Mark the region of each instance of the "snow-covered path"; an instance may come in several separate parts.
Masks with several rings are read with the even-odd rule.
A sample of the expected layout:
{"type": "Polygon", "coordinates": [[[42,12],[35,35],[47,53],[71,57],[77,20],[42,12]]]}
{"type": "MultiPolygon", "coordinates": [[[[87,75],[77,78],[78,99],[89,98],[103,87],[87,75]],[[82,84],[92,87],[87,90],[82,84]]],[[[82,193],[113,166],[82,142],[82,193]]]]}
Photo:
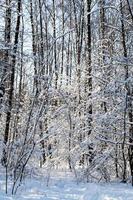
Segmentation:
{"type": "Polygon", "coordinates": [[[9,195],[5,195],[4,190],[4,180],[0,180],[0,200],[133,200],[133,189],[130,185],[122,184],[110,184],[104,185],[106,184],[100,184],[90,183],[86,184],[82,183],[78,184],[69,176],[64,175],[64,176],[59,175],[59,176],[52,177],[49,182],[49,186],[47,188],[46,183],[46,181],[42,179],[43,180],[31,179],[27,179],[23,185],[19,188],[17,195],[13,196],[9,195]]]}

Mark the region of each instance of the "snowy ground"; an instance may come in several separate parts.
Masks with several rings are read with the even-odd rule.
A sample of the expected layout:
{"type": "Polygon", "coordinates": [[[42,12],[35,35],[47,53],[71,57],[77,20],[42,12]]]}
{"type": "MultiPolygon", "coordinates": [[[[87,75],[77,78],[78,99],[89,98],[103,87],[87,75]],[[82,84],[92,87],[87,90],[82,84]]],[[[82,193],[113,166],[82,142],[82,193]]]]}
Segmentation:
{"type": "MultiPolygon", "coordinates": [[[[133,200],[133,189],[130,185],[122,184],[115,184],[117,183],[110,184],[104,185],[106,184],[100,184],[90,183],[86,184],[82,183],[77,184],[73,179],[70,173],[66,173],[62,172],[64,173],[58,173],[58,175],[54,175],[50,178],[48,188],[46,185],[46,178],[44,181],[43,175],[41,179],[31,178],[33,179],[27,179],[23,185],[18,189],[17,195],[13,196],[9,195],[5,195],[4,189],[5,191],[4,181],[1,174],[0,187],[0,200],[133,200]]],[[[9,192],[10,190],[10,185],[9,188],[9,192]]]]}

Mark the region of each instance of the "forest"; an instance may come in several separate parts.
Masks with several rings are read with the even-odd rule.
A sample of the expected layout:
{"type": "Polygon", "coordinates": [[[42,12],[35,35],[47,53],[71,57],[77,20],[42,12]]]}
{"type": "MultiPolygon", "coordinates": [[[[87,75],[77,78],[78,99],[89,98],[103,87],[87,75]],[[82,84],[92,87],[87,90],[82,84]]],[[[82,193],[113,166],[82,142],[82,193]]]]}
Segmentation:
{"type": "MultiPolygon", "coordinates": [[[[65,170],[69,171],[77,182],[110,183],[117,180],[120,184],[126,183],[133,187],[133,0],[0,0],[0,116],[0,173],[4,180],[4,189],[6,193],[10,192],[15,195],[26,178],[30,176],[38,176],[39,172],[49,182],[51,172],[57,172],[65,170]]],[[[87,196],[84,200],[90,200],[87,196]]],[[[68,199],[62,197],[61,200],[68,199]]],[[[129,199],[125,197],[121,200],[129,199]]],[[[49,200],[55,199],[51,197],[49,200]]],[[[68,200],[72,200],[69,196],[68,200]]]]}

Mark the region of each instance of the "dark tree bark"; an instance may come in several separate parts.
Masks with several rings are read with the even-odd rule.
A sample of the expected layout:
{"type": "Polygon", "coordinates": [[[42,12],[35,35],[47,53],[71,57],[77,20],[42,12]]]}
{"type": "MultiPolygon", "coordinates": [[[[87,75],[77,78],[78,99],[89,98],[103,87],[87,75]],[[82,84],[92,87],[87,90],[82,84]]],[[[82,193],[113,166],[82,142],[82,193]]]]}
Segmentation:
{"type": "MultiPolygon", "coordinates": [[[[125,80],[126,98],[125,116],[124,125],[124,135],[122,147],[123,159],[124,164],[123,175],[123,181],[126,182],[127,172],[126,173],[127,168],[127,164],[124,151],[125,147],[125,142],[127,133],[126,132],[126,114],[128,114],[129,122],[131,123],[129,129],[129,142],[132,143],[133,143],[133,126],[132,121],[133,123],[132,105],[132,90],[127,80],[128,80],[129,76],[129,71],[128,64],[125,64],[124,69],[125,67],[125,80]]],[[[123,5],[122,1],[120,1],[120,5],[121,19],[121,28],[122,32],[121,33],[122,39],[123,55],[125,61],[126,59],[127,61],[128,57],[126,42],[126,34],[124,20],[124,14],[123,5]]],[[[132,179],[132,186],[133,184],[133,146],[131,145],[129,145],[129,160],[131,173],[132,179]]]]}
{"type": "Polygon", "coordinates": [[[33,4],[32,0],[30,0],[30,18],[31,22],[32,34],[32,48],[34,60],[34,79],[33,92],[34,90],[34,86],[37,90],[37,94],[38,92],[38,84],[37,73],[38,75],[37,70],[37,47],[36,43],[35,28],[35,24],[33,14],[33,4]]]}
{"type": "MultiPolygon", "coordinates": [[[[6,9],[5,24],[5,43],[6,47],[10,48],[11,38],[11,0],[6,0],[6,9]]],[[[7,50],[4,57],[5,66],[4,66],[2,75],[2,79],[1,81],[4,86],[5,86],[5,82],[7,78],[7,75],[9,67],[8,65],[9,63],[9,50],[7,50]]]]}
{"type": "Polygon", "coordinates": [[[17,12],[18,12],[16,25],[15,34],[15,38],[14,42],[13,53],[11,65],[11,79],[10,84],[9,99],[9,108],[7,113],[6,124],[5,132],[4,141],[5,145],[7,143],[9,135],[9,128],[11,116],[12,105],[13,101],[12,102],[13,98],[14,86],[15,70],[16,58],[17,48],[19,36],[20,23],[20,19],[21,15],[20,17],[21,7],[21,0],[18,0],[18,5],[17,12]]]}
{"type": "Polygon", "coordinates": [[[64,21],[64,0],[62,0],[62,36],[63,34],[62,39],[62,47],[61,60],[61,81],[60,85],[62,85],[63,72],[64,68],[64,30],[65,32],[64,27],[65,29],[64,24],[65,26],[64,21]]]}
{"type": "Polygon", "coordinates": [[[54,64],[55,78],[55,89],[57,89],[58,83],[58,74],[57,59],[57,50],[56,45],[57,47],[56,42],[56,12],[55,14],[56,9],[55,4],[55,0],[53,0],[53,35],[54,45],[53,43],[54,47],[54,53],[53,51],[54,55],[54,64]]]}
{"type": "MultiPolygon", "coordinates": [[[[4,51],[4,55],[2,52],[2,56],[1,59],[4,60],[3,68],[2,69],[2,73],[0,87],[1,92],[0,97],[0,105],[2,105],[3,99],[5,92],[6,87],[7,89],[7,84],[6,79],[7,81],[10,73],[9,72],[10,68],[9,70],[9,50],[5,50],[7,51],[4,51]]],[[[4,36],[5,46],[10,49],[11,37],[11,0],[6,0],[6,5],[5,22],[5,34],[4,36]]],[[[1,117],[1,113],[0,115],[1,117]]]]}
{"type": "MultiPolygon", "coordinates": [[[[92,76],[91,72],[92,74],[91,58],[91,13],[90,15],[91,9],[91,5],[92,1],[91,0],[87,0],[87,44],[86,59],[87,59],[86,66],[86,76],[85,89],[85,93],[87,93],[87,99],[91,99],[92,89],[92,76]]],[[[88,116],[87,122],[89,127],[88,135],[92,134],[91,133],[91,129],[92,115],[92,105],[91,102],[89,106],[85,108],[88,116]]]]}
{"type": "MultiPolygon", "coordinates": [[[[129,75],[129,69],[128,64],[125,64],[124,69],[125,67],[125,86],[127,94],[127,104],[126,113],[128,114],[129,124],[129,143],[132,145],[129,145],[129,150],[128,148],[129,156],[129,161],[131,174],[132,180],[132,187],[133,185],[133,144],[132,146],[133,140],[133,113],[132,106],[133,108],[132,101],[133,91],[132,87],[128,81],[129,75]]],[[[126,63],[128,59],[128,54],[126,42],[126,34],[124,20],[124,16],[123,5],[122,0],[120,3],[121,19],[122,38],[123,54],[123,56],[126,63]]],[[[124,169],[123,179],[126,179],[126,161],[124,157],[124,163],[125,171],[124,169]]],[[[126,131],[125,130],[124,137],[124,141],[122,146],[122,150],[124,153],[125,141],[126,135],[126,131]]],[[[127,0],[128,7],[131,15],[133,21],[133,17],[129,1],[127,0]]]]}
{"type": "MultiPolygon", "coordinates": [[[[106,59],[105,54],[105,38],[106,40],[105,36],[106,32],[105,34],[105,7],[104,9],[105,5],[105,0],[101,0],[99,1],[100,9],[100,32],[101,48],[102,57],[101,60],[101,66],[102,68],[105,64],[105,57],[106,59]]],[[[107,111],[107,104],[104,100],[101,106],[104,110],[105,114],[107,111]]],[[[104,77],[104,74],[103,75],[104,77]]]]}
{"type": "Polygon", "coordinates": [[[45,74],[44,58],[44,50],[43,46],[44,48],[43,35],[43,28],[42,13],[42,4],[41,0],[39,0],[39,11],[40,17],[39,15],[40,21],[40,47],[41,61],[41,70],[39,70],[43,73],[41,74],[45,74]]]}

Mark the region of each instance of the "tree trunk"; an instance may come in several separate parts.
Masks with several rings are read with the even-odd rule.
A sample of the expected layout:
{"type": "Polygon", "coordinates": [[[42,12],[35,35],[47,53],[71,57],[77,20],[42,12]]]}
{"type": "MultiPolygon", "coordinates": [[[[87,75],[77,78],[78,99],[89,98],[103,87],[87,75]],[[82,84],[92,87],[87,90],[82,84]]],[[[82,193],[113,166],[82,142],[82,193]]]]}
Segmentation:
{"type": "Polygon", "coordinates": [[[56,40],[56,17],[55,8],[56,10],[55,4],[55,0],[53,0],[53,35],[54,45],[53,43],[54,47],[54,64],[55,78],[55,89],[57,89],[58,83],[58,74],[57,59],[57,55],[56,40]]]}
{"type": "Polygon", "coordinates": [[[88,116],[87,122],[89,127],[88,135],[92,134],[91,133],[91,129],[92,115],[92,105],[91,101],[92,87],[92,76],[91,72],[92,74],[91,58],[91,13],[90,15],[91,9],[91,2],[92,2],[91,0],[87,0],[87,49],[86,56],[87,60],[86,65],[86,73],[85,90],[86,95],[87,93],[87,98],[86,100],[90,99],[90,104],[85,108],[88,116]]]}
{"type": "Polygon", "coordinates": [[[7,143],[9,135],[9,128],[11,116],[12,103],[13,98],[14,84],[15,72],[16,56],[18,42],[19,36],[20,20],[21,4],[21,0],[18,0],[18,6],[17,11],[18,13],[16,26],[15,33],[15,37],[14,44],[13,53],[11,65],[11,80],[10,84],[9,99],[9,109],[7,113],[6,124],[5,132],[4,141],[5,145],[7,143]]]}
{"type": "Polygon", "coordinates": [[[30,18],[31,22],[32,34],[32,47],[34,62],[34,77],[33,92],[34,90],[34,86],[37,90],[37,94],[38,92],[38,86],[37,71],[37,47],[36,43],[35,28],[35,24],[33,14],[33,4],[32,0],[30,0],[30,18]]]}

